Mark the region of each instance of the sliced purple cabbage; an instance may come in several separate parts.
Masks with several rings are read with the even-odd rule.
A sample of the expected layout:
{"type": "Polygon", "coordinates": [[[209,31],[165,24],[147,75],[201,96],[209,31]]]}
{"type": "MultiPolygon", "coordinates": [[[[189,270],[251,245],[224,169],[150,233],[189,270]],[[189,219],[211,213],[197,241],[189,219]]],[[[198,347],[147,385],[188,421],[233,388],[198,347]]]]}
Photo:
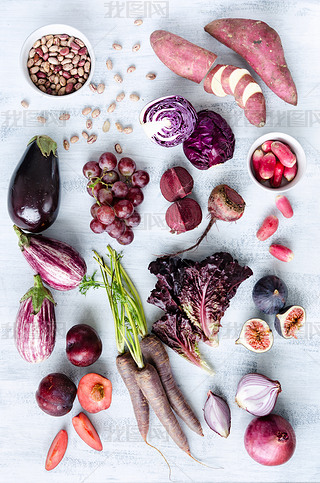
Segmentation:
{"type": "Polygon", "coordinates": [[[184,142],[193,133],[197,120],[197,115],[195,110],[188,100],[180,96],[173,95],[173,96],[159,98],[152,101],[144,107],[140,114],[140,122],[145,132],[150,139],[161,146],[168,147],[176,146],[184,142]]]}
{"type": "Polygon", "coordinates": [[[200,262],[196,262],[178,257],[159,258],[149,264],[149,271],[157,276],[158,280],[147,301],[166,311],[166,315],[153,325],[153,330],[162,341],[174,350],[198,366],[208,368],[207,364],[202,360],[198,348],[198,342],[201,340],[213,346],[218,344],[218,334],[221,319],[229,306],[231,298],[236,294],[237,289],[241,283],[252,275],[251,269],[247,266],[243,267],[227,252],[221,252],[212,255],[200,262]]]}
{"type": "Polygon", "coordinates": [[[203,110],[197,113],[198,120],[194,130],[190,137],[184,141],[183,146],[184,153],[190,162],[197,168],[201,170],[206,170],[215,165],[223,163],[232,158],[235,145],[235,138],[230,126],[222,116],[210,110],[203,110]]]}

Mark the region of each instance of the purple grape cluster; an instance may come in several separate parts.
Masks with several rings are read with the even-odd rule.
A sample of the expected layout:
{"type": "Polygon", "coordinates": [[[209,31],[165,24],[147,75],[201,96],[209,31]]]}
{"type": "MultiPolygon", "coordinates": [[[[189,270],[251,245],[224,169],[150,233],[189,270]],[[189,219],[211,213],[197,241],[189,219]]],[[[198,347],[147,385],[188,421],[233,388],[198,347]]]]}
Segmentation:
{"type": "Polygon", "coordinates": [[[141,220],[140,214],[134,209],[141,204],[144,198],[142,190],[149,182],[149,176],[147,172],[142,170],[136,170],[136,164],[130,157],[122,157],[118,163],[116,156],[110,152],[105,152],[100,157],[98,162],[94,161],[90,161],[85,164],[83,168],[83,174],[88,179],[87,188],[89,195],[95,198],[95,202],[91,207],[91,212],[92,218],[90,225],[91,230],[95,233],[108,233],[111,237],[116,239],[120,245],[128,245],[134,240],[133,228],[139,225],[141,220]]]}

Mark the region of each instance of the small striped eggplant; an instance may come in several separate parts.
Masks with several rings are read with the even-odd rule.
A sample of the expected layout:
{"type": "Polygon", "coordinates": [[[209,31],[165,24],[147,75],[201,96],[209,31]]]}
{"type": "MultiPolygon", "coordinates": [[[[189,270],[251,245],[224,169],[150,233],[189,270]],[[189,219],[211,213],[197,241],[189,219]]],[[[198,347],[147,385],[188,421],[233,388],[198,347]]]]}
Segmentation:
{"type": "Polygon", "coordinates": [[[51,355],[55,344],[56,328],[55,309],[54,311],[55,302],[50,291],[44,287],[40,275],[34,275],[34,286],[20,299],[20,305],[15,324],[14,336],[17,349],[21,357],[28,362],[33,363],[38,363],[47,359],[51,355]]]}
{"type": "Polygon", "coordinates": [[[14,224],[14,229],[19,238],[19,246],[25,258],[34,271],[40,275],[43,281],[51,287],[57,290],[64,291],[73,289],[77,287],[86,273],[87,268],[84,260],[76,250],[66,243],[40,235],[26,234],[14,224]]]}

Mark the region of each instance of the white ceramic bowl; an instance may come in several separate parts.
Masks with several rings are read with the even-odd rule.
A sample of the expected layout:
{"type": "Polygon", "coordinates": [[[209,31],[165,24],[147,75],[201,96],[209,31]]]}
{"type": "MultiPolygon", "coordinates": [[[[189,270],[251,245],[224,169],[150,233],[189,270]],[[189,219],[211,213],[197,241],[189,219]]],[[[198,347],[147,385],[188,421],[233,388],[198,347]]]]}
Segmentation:
{"type": "Polygon", "coordinates": [[[247,166],[249,174],[253,182],[262,189],[267,191],[274,192],[285,192],[295,187],[303,177],[305,173],[307,164],[306,157],[305,153],[300,143],[296,139],[289,135],[284,133],[278,132],[272,132],[261,136],[252,144],[249,150],[247,157],[247,166]],[[252,163],[252,158],[253,152],[267,140],[275,140],[283,142],[288,144],[291,149],[295,154],[297,159],[297,165],[298,169],[295,178],[291,182],[287,182],[281,186],[277,188],[273,188],[264,184],[260,183],[255,177],[253,168],[252,163]]]}
{"type": "Polygon", "coordinates": [[[30,86],[32,90],[38,94],[48,98],[61,99],[65,99],[67,97],[73,96],[80,92],[83,88],[91,82],[95,67],[95,58],[92,46],[87,37],[79,30],[71,26],[63,24],[50,24],[37,29],[28,36],[23,45],[20,54],[20,64],[25,81],[30,86]],[[81,88],[69,94],[61,96],[54,96],[41,91],[31,80],[27,66],[29,52],[35,41],[45,35],[56,34],[62,34],[64,33],[76,37],[84,42],[91,59],[91,69],[88,78],[81,88]]]}

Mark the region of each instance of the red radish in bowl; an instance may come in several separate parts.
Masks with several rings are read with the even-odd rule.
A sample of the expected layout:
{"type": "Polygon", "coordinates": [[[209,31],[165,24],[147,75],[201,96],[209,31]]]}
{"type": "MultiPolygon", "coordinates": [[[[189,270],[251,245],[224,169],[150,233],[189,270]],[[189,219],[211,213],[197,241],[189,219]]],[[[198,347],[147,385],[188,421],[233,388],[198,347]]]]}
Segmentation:
{"type": "Polygon", "coordinates": [[[244,439],[245,447],[249,455],[257,462],[263,465],[272,466],[280,465],[286,463],[292,456],[295,450],[296,442],[296,438],[295,433],[291,425],[287,420],[280,416],[275,414],[269,414],[269,415],[257,418],[251,421],[246,431],[244,439]]]}

